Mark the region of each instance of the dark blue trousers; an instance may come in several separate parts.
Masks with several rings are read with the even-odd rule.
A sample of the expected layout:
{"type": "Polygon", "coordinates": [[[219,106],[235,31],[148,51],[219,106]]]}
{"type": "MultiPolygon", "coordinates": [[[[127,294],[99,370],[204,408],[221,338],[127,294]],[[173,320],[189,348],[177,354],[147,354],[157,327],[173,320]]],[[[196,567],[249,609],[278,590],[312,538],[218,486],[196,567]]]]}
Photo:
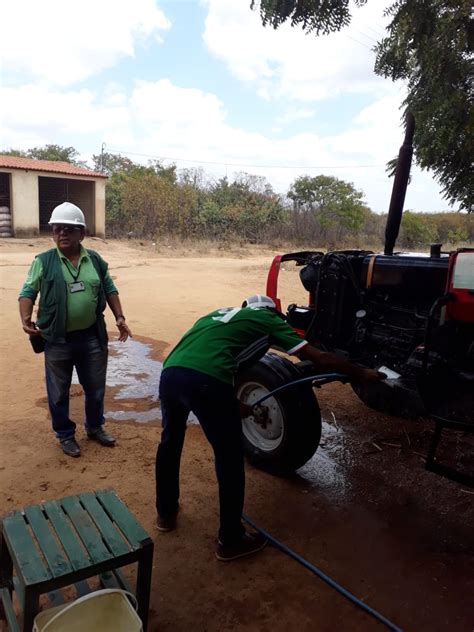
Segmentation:
{"type": "Polygon", "coordinates": [[[68,334],[66,343],[46,343],[45,350],[45,368],[48,403],[51,416],[53,429],[59,439],[66,439],[74,436],[76,425],[69,417],[69,394],[73,370],[75,368],[85,395],[85,427],[87,432],[94,432],[101,428],[104,422],[104,402],[108,353],[107,349],[102,349],[94,330],[93,328],[68,334]]]}
{"type": "Polygon", "coordinates": [[[215,467],[219,490],[220,518],[219,541],[224,544],[232,544],[240,540],[245,531],[241,521],[244,501],[245,479],[242,429],[239,405],[232,386],[203,373],[190,369],[178,367],[171,367],[164,370],[161,376],[159,394],[161,405],[163,429],[156,459],[156,508],[161,517],[169,517],[177,511],[179,495],[179,478],[180,462],[186,429],[187,420],[190,410],[196,415],[206,436],[214,451],[215,467]]]}

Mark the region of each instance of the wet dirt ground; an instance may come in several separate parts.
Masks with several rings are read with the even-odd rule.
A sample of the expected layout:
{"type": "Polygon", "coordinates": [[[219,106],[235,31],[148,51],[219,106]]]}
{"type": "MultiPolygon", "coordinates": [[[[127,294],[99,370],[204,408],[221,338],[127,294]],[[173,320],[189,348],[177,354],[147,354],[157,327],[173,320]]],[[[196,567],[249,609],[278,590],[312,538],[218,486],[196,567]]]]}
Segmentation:
{"type": "MultiPolygon", "coordinates": [[[[198,631],[381,630],[384,626],[369,617],[281,552],[269,547],[257,556],[229,564],[218,563],[213,556],[218,513],[212,455],[198,425],[189,425],[183,457],[179,527],[174,533],[158,534],[154,528],[154,457],[160,434],[159,407],[155,398],[160,364],[170,347],[198,316],[218,306],[238,304],[245,295],[264,290],[266,269],[272,257],[250,253],[209,253],[204,257],[191,253],[170,257],[147,246],[92,240],[85,244],[98,250],[107,259],[120,291],[127,319],[135,335],[132,345],[112,342],[106,412],[107,428],[118,438],[118,446],[109,450],[86,440],[81,426],[83,398],[79,385],[72,386],[71,417],[78,422],[78,438],[84,450],[80,459],[68,459],[59,450],[49,426],[43,380],[42,358],[33,354],[18,322],[16,299],[33,254],[50,246],[45,240],[5,240],[0,246],[1,337],[0,342],[0,514],[43,500],[111,486],[131,508],[156,542],[149,630],[198,631]]],[[[403,420],[373,412],[360,402],[349,386],[334,384],[317,391],[324,419],[321,445],[313,459],[292,478],[279,479],[248,466],[245,512],[258,524],[404,630],[471,632],[474,628],[474,490],[424,471],[424,460],[434,427],[427,420],[403,420]]],[[[472,465],[473,443],[469,437],[457,437],[445,454],[472,465]]],[[[293,269],[282,272],[283,299],[294,300],[299,277],[293,269]]]]}

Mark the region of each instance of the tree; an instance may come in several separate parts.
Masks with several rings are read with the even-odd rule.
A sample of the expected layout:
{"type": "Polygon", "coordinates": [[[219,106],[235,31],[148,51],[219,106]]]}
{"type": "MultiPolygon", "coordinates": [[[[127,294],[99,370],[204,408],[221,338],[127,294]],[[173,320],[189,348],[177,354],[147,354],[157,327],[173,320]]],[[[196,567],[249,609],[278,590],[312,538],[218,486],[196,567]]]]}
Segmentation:
{"type": "Polygon", "coordinates": [[[86,167],[86,162],[78,160],[79,153],[73,146],[65,147],[55,144],[48,144],[42,147],[35,147],[25,151],[23,150],[11,149],[0,152],[6,155],[10,155],[14,156],[30,158],[39,160],[58,161],[68,162],[77,166],[86,167]]]}
{"type": "MultiPolygon", "coordinates": [[[[461,210],[474,211],[474,180],[472,176],[472,165],[474,161],[474,80],[473,61],[474,39],[474,20],[472,12],[472,0],[395,0],[385,12],[392,17],[387,36],[375,46],[375,73],[393,79],[407,82],[408,94],[402,105],[405,111],[409,110],[415,115],[416,127],[414,142],[415,159],[422,168],[431,169],[441,185],[445,197],[452,203],[459,202],[461,210]]],[[[260,0],[260,14],[263,22],[276,28],[286,21],[318,34],[339,30],[350,22],[349,0],[260,0]]],[[[363,6],[368,0],[356,0],[356,6],[363,6]]]]}
{"type": "Polygon", "coordinates": [[[263,178],[244,173],[239,173],[232,182],[225,176],[209,188],[209,190],[200,210],[198,220],[201,226],[209,236],[221,236],[238,235],[253,242],[257,241],[269,228],[281,222],[283,217],[283,209],[279,196],[274,193],[269,183],[263,178]]]}
{"type": "Polygon", "coordinates": [[[403,216],[401,226],[401,244],[406,247],[411,248],[418,246],[421,246],[425,248],[431,243],[437,239],[437,233],[436,229],[432,224],[427,222],[423,214],[406,211],[403,216]]]}
{"type": "MultiPolygon", "coordinates": [[[[349,8],[350,0],[321,0],[316,2],[312,0],[260,0],[260,13],[264,26],[269,24],[276,29],[289,18],[292,26],[300,26],[309,32],[315,32],[316,35],[325,34],[339,30],[350,23],[351,17],[349,8]]],[[[368,0],[355,0],[356,5],[363,6],[368,0]]],[[[256,0],[251,1],[251,9],[255,8],[256,0]]]]}
{"type": "Polygon", "coordinates": [[[125,173],[130,173],[136,166],[134,162],[128,158],[124,157],[119,154],[113,154],[108,152],[104,152],[100,154],[94,154],[92,158],[94,165],[94,170],[98,172],[102,172],[108,176],[112,176],[112,174],[120,172],[125,173]]]}
{"type": "Polygon", "coordinates": [[[363,223],[368,210],[363,200],[363,193],[355,188],[353,184],[331,176],[320,175],[315,177],[304,176],[297,178],[290,188],[288,196],[293,202],[296,213],[311,213],[317,223],[320,236],[327,240],[336,243],[342,239],[348,234],[353,234],[357,232],[363,223]]]}

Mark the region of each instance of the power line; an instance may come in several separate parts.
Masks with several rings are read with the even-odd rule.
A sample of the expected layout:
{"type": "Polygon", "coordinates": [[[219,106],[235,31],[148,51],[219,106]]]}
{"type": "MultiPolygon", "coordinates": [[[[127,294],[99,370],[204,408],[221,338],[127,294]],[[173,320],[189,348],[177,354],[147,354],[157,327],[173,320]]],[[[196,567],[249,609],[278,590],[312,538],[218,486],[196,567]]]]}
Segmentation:
{"type": "Polygon", "coordinates": [[[385,35],[383,32],[381,33],[378,31],[367,25],[366,28],[371,31],[380,39],[385,37],[385,35]]]}
{"type": "Polygon", "coordinates": [[[355,31],[364,37],[368,39],[373,42],[377,43],[377,40],[374,39],[373,36],[367,34],[357,29],[354,29],[355,31]]]}
{"type": "Polygon", "coordinates": [[[372,50],[372,47],[358,40],[347,34],[344,34],[347,38],[353,41],[370,50],[372,50]]]}
{"type": "Polygon", "coordinates": [[[176,162],[188,162],[200,164],[206,164],[219,166],[246,167],[272,169],[297,169],[301,170],[308,169],[343,169],[366,168],[376,168],[385,167],[385,164],[357,165],[335,165],[313,166],[305,165],[301,166],[285,165],[269,165],[242,163],[224,162],[176,158],[122,150],[114,149],[109,149],[110,154],[111,153],[130,155],[145,157],[162,161],[166,160],[176,162]]]}

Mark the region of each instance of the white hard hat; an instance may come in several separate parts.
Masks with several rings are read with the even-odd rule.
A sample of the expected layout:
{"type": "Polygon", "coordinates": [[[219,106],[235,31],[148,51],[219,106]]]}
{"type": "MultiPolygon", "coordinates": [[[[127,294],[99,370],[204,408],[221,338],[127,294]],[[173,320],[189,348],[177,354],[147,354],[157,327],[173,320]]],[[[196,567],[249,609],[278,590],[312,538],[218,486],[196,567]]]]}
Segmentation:
{"type": "Polygon", "coordinates": [[[85,219],[83,213],[79,207],[69,202],[64,202],[53,209],[49,223],[50,225],[55,224],[67,224],[85,227],[85,219]]]}
{"type": "Polygon", "coordinates": [[[269,297],[264,295],[256,294],[258,295],[253,295],[246,298],[243,303],[241,307],[260,308],[265,308],[276,309],[276,305],[274,301],[269,297]]]}

